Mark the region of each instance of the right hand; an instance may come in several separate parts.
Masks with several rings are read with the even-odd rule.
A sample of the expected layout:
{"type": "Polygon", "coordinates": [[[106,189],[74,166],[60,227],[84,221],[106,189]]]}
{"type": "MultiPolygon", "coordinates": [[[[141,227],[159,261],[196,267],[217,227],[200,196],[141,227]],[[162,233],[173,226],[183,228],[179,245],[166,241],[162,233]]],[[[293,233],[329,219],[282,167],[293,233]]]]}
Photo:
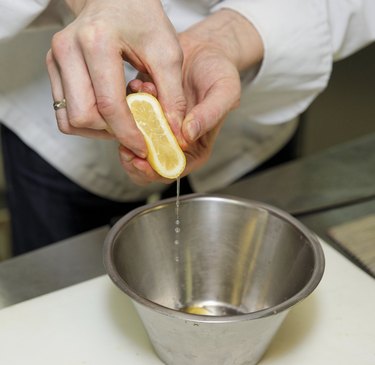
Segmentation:
{"type": "MultiPolygon", "coordinates": [[[[239,14],[230,10],[221,10],[209,16],[180,34],[179,39],[184,53],[183,74],[183,82],[187,104],[187,113],[181,130],[173,130],[187,158],[187,163],[183,176],[198,169],[207,162],[220,129],[228,113],[239,105],[241,94],[240,72],[258,66],[262,60],[264,51],[263,44],[258,32],[250,22],[239,14]]],[[[121,161],[125,170],[134,182],[142,185],[155,181],[164,182],[144,160],[138,158],[122,147],[121,152],[121,161]]],[[[148,75],[139,75],[138,79],[129,82],[129,90],[133,92],[146,91],[159,98],[158,89],[154,87],[148,75]]]]}
{"type": "Polygon", "coordinates": [[[60,109],[55,112],[60,130],[64,133],[90,137],[115,138],[124,146],[141,158],[146,158],[147,151],[144,139],[135,124],[125,100],[126,94],[126,82],[124,72],[124,60],[130,63],[139,71],[149,74],[157,87],[159,100],[171,123],[180,128],[186,111],[186,103],[182,86],[182,52],[174,29],[164,12],[160,0],[65,0],[77,17],[74,21],[53,37],[51,50],[47,53],[47,65],[51,83],[53,97],[55,101],[66,99],[66,109],[60,109]]]}

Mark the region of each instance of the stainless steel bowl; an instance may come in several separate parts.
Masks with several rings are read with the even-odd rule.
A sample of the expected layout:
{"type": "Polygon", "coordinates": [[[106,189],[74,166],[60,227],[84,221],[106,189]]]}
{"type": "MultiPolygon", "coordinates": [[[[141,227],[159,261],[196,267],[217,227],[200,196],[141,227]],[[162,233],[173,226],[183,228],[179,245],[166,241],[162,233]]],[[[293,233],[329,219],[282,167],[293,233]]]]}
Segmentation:
{"type": "Polygon", "coordinates": [[[298,221],[283,211],[262,203],[231,197],[194,194],[182,197],[179,208],[180,232],[176,232],[176,199],[170,199],[136,209],[120,219],[107,236],[104,248],[104,261],[108,274],[116,285],[132,299],[158,355],[166,364],[191,365],[222,364],[227,365],[256,364],[264,353],[277,330],[291,307],[309,295],[316,287],[321,279],[324,269],[324,256],[317,238],[298,221]]]}

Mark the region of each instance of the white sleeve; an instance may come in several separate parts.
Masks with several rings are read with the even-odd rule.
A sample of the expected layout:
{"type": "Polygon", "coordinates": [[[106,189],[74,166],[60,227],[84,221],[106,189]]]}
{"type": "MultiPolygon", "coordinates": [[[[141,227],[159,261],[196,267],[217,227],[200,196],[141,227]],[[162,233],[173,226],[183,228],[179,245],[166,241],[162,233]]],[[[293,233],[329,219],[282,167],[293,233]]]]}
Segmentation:
{"type": "Polygon", "coordinates": [[[324,90],[330,77],[333,61],[345,57],[375,40],[375,0],[229,0],[223,0],[211,10],[215,11],[225,7],[237,11],[250,20],[260,33],[264,44],[265,52],[262,64],[254,79],[244,80],[241,104],[241,112],[254,121],[265,124],[273,124],[288,121],[295,117],[306,109],[320,92],[324,90]]]}
{"type": "Polygon", "coordinates": [[[45,25],[46,23],[63,24],[68,16],[66,4],[61,0],[1,0],[0,7],[0,39],[10,38],[29,26],[34,22],[39,25],[45,25]],[[64,9],[65,13],[60,15],[62,9],[64,9]]]}

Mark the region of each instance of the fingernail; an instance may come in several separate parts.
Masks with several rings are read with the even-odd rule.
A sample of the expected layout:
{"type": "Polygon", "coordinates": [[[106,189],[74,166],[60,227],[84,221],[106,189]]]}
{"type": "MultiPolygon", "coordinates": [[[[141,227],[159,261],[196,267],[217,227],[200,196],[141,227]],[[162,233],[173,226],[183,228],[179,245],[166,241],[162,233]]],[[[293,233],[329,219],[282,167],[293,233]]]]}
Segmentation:
{"type": "Polygon", "coordinates": [[[137,156],[143,159],[145,159],[147,157],[147,153],[142,150],[135,149],[134,152],[137,156]]]}
{"type": "Polygon", "coordinates": [[[134,160],[133,165],[133,167],[137,169],[139,171],[144,172],[144,167],[142,161],[138,160],[134,160]]]}
{"type": "Polygon", "coordinates": [[[125,151],[121,151],[121,157],[124,161],[129,162],[130,162],[134,159],[134,155],[131,153],[125,151]]]}
{"type": "Polygon", "coordinates": [[[187,124],[186,128],[188,136],[191,141],[195,141],[197,138],[199,134],[200,130],[200,126],[198,122],[194,120],[191,120],[187,122],[187,124]]]}

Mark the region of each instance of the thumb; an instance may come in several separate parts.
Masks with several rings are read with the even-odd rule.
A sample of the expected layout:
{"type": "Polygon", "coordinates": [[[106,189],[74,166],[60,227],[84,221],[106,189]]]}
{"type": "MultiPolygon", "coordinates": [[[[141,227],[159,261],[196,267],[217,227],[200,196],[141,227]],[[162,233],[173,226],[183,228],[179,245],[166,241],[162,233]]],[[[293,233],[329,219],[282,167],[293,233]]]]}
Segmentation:
{"type": "Polygon", "coordinates": [[[183,136],[187,142],[192,143],[216,127],[230,111],[239,105],[240,96],[240,92],[236,93],[232,93],[233,88],[229,88],[221,86],[212,87],[210,91],[200,103],[193,107],[186,117],[183,122],[182,130],[183,136]]]}

